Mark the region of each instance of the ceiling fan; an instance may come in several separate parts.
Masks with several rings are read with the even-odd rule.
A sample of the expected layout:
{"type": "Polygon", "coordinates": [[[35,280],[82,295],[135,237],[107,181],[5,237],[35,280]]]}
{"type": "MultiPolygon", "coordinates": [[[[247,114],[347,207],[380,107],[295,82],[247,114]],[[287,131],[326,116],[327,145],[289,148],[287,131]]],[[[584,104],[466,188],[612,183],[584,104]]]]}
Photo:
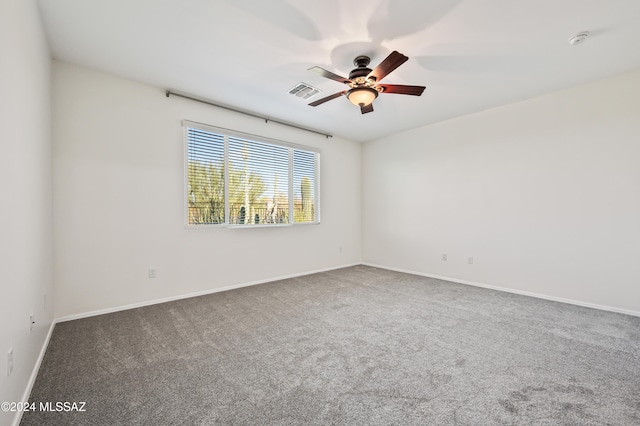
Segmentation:
{"type": "Polygon", "coordinates": [[[370,62],[370,58],[364,55],[356,57],[353,62],[356,68],[351,71],[348,79],[316,66],[309,69],[327,78],[346,84],[350,88],[334,94],[308,104],[314,107],[341,96],[345,95],[352,104],[360,107],[362,115],[373,111],[372,103],[377,97],[379,93],[390,93],[419,96],[423,93],[425,86],[419,86],[384,84],[378,84],[382,79],[409,59],[408,57],[394,50],[373,70],[367,67],[370,62]]]}

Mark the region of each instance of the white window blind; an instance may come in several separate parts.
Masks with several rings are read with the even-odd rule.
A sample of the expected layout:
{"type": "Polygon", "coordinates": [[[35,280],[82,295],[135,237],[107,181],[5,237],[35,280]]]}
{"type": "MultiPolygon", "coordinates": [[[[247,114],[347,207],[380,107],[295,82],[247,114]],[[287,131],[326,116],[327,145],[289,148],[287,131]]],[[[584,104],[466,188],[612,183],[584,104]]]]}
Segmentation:
{"type": "Polygon", "coordinates": [[[186,181],[186,222],[188,226],[199,225],[278,225],[319,222],[319,152],[311,148],[298,146],[242,133],[185,121],[186,181]]]}
{"type": "Polygon", "coordinates": [[[289,223],[289,148],[281,146],[242,139],[234,137],[228,137],[229,196],[229,208],[230,224],[236,224],[289,223]]]}
{"type": "Polygon", "coordinates": [[[316,220],[315,210],[316,186],[317,157],[315,152],[299,150],[294,150],[293,155],[293,184],[294,222],[298,223],[313,222],[316,220]]]}
{"type": "Polygon", "coordinates": [[[187,194],[188,202],[188,224],[220,224],[225,223],[225,180],[224,139],[223,135],[201,130],[194,128],[187,128],[188,145],[187,154],[187,162],[188,190],[187,194]]]}

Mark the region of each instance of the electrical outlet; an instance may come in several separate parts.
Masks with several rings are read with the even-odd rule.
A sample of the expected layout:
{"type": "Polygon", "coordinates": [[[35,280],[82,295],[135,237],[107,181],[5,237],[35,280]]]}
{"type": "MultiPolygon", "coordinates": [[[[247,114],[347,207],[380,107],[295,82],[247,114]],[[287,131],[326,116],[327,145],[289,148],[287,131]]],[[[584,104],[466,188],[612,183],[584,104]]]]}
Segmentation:
{"type": "Polygon", "coordinates": [[[30,317],[30,333],[32,333],[35,327],[35,318],[34,314],[31,314],[30,317]]]}
{"type": "Polygon", "coordinates": [[[343,249],[341,245],[339,248],[339,253],[342,253],[343,251],[343,249]]]}
{"type": "Polygon", "coordinates": [[[148,273],[148,277],[151,278],[156,278],[157,274],[157,270],[154,268],[149,268],[148,273]]]}
{"type": "Polygon", "coordinates": [[[473,264],[474,262],[474,261],[473,257],[468,257],[468,264],[473,264]]]}
{"type": "Polygon", "coordinates": [[[447,254],[442,254],[442,261],[447,261],[447,254]]]}
{"type": "Polygon", "coordinates": [[[12,374],[13,368],[13,348],[11,348],[7,353],[7,371],[6,369],[7,376],[10,376],[12,374]]]}

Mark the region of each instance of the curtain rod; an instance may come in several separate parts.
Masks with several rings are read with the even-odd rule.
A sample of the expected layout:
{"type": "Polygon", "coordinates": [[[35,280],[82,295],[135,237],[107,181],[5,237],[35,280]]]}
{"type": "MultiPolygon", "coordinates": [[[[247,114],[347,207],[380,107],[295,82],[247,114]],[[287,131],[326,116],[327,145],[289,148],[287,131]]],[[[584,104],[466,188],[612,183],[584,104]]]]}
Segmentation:
{"type": "Polygon", "coordinates": [[[306,128],[283,122],[264,117],[254,114],[226,106],[220,105],[209,101],[186,95],[166,90],[165,94],[168,99],[171,95],[194,101],[217,107],[223,109],[246,115],[264,120],[265,123],[272,122],[286,126],[313,133],[325,136],[327,138],[333,137],[332,135],[318,131],[306,128]]]}

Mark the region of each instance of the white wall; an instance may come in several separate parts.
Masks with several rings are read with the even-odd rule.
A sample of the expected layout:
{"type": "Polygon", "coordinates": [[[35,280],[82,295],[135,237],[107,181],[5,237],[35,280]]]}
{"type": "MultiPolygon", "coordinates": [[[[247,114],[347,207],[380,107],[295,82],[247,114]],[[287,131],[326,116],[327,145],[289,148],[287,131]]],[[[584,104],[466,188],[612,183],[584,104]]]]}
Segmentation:
{"type": "Polygon", "coordinates": [[[368,263],[569,300],[640,313],[640,73],[632,73],[410,131],[366,144],[363,149],[363,260],[368,263]],[[474,265],[466,264],[469,256],[474,257],[474,265]],[[440,260],[443,253],[448,254],[448,262],[440,260]]]}
{"type": "Polygon", "coordinates": [[[137,83],[54,60],[53,71],[54,126],[54,196],[56,317],[63,317],[198,292],[361,262],[360,197],[360,145],[340,138],[330,138],[290,128],[176,97],[166,98],[163,89],[137,83]],[[321,149],[321,224],[278,228],[246,229],[185,229],[183,216],[184,164],[181,119],[215,125],[321,149]],[[157,279],[147,278],[148,267],[157,267],[157,279]]]}
{"type": "MultiPolygon", "coordinates": [[[[0,113],[0,295],[0,402],[22,400],[52,321],[52,309],[44,310],[43,295],[52,293],[52,231],[50,112],[50,66],[49,51],[35,2],[30,0],[3,0],[0,4],[0,113]],[[14,352],[14,370],[11,376],[6,375],[7,352],[11,347],[14,352]],[[32,312],[35,316],[36,328],[32,334],[29,329],[29,316],[32,312]]],[[[0,424],[10,424],[15,413],[0,411],[0,424]]]]}

